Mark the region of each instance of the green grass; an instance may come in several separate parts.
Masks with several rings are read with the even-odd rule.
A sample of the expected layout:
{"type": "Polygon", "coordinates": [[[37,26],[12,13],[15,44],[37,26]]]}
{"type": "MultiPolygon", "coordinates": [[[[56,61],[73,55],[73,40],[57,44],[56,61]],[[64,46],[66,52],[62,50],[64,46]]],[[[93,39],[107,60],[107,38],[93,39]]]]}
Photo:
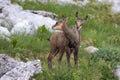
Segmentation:
{"type": "Polygon", "coordinates": [[[52,70],[48,70],[47,65],[47,57],[49,53],[50,49],[49,41],[47,40],[50,36],[52,33],[47,30],[43,27],[39,28],[36,34],[32,36],[28,35],[28,36],[21,35],[11,36],[12,42],[8,42],[4,40],[0,39],[0,51],[1,53],[5,53],[13,57],[22,59],[24,61],[32,60],[36,59],[40,59],[42,64],[43,69],[43,73],[38,74],[34,76],[33,77],[37,80],[118,80],[116,76],[115,76],[112,71],[113,69],[113,65],[111,64],[115,63],[119,64],[116,57],[120,55],[119,45],[120,47],[120,24],[119,22],[120,14],[112,14],[110,11],[111,4],[100,4],[93,2],[95,1],[91,2],[90,3],[83,7],[81,7],[74,5],[69,4],[63,5],[62,6],[57,4],[52,3],[44,4],[31,2],[26,0],[26,2],[24,3],[18,2],[19,4],[23,6],[24,9],[41,10],[49,11],[58,14],[58,18],[61,18],[63,14],[64,15],[69,17],[68,25],[70,26],[74,26],[75,22],[75,12],[78,11],[79,13],[79,17],[82,18],[87,15],[89,16],[88,20],[83,24],[83,27],[81,37],[82,39],[81,46],[79,49],[79,64],[78,68],[74,67],[74,58],[72,54],[71,59],[73,67],[72,67],[70,71],[67,66],[67,61],[65,55],[65,53],[62,62],[62,70],[58,71],[57,67],[57,62],[58,56],[54,58],[53,63],[53,68],[52,70]],[[100,50],[100,51],[94,55],[89,54],[84,51],[84,48],[89,45],[93,45],[101,49],[100,50]],[[106,59],[109,59],[109,62],[106,61],[106,59]],[[116,29],[116,25],[117,23],[118,27],[116,29]],[[91,59],[91,56],[93,56],[93,59],[91,59]],[[101,56],[105,56],[102,59],[101,56]]]}

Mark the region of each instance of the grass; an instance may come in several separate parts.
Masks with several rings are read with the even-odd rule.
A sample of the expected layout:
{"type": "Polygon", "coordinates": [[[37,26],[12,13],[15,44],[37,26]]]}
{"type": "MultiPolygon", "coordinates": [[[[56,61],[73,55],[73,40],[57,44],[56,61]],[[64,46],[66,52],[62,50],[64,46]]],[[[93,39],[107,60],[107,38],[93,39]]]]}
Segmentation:
{"type": "Polygon", "coordinates": [[[50,47],[48,39],[52,33],[47,30],[46,30],[44,26],[40,27],[35,35],[31,36],[20,35],[12,36],[11,38],[12,42],[8,42],[4,40],[0,39],[0,51],[1,53],[5,53],[11,56],[17,58],[15,59],[19,58],[24,61],[39,59],[41,60],[43,69],[43,73],[38,74],[33,77],[37,80],[118,80],[117,78],[112,71],[113,70],[112,63],[113,62],[119,64],[117,60],[114,61],[114,57],[112,56],[116,56],[115,52],[117,51],[117,55],[119,55],[120,53],[119,47],[120,45],[120,24],[119,22],[120,14],[112,14],[110,11],[111,4],[99,4],[93,1],[92,1],[84,7],[80,7],[75,5],[68,4],[64,5],[60,5],[52,3],[45,4],[37,3],[30,1],[26,0],[25,3],[18,2],[24,9],[41,10],[49,11],[58,14],[58,18],[61,18],[62,14],[69,17],[68,25],[72,27],[75,23],[75,19],[74,15],[77,10],[79,12],[79,16],[82,18],[87,15],[89,16],[89,19],[84,23],[81,36],[82,39],[81,46],[79,49],[79,66],[78,68],[74,67],[74,59],[72,55],[71,59],[73,67],[70,71],[67,66],[67,61],[65,55],[65,53],[62,62],[62,70],[58,72],[57,65],[57,61],[58,57],[55,57],[53,61],[53,68],[52,70],[48,70],[47,65],[47,55],[48,57],[50,47]],[[94,53],[92,58],[99,59],[97,60],[90,59],[92,55],[85,52],[84,48],[90,45],[93,45],[101,49],[100,50],[100,51],[94,55],[94,53]],[[105,55],[109,55],[109,57],[100,58],[102,57],[100,56],[107,56],[105,55]],[[110,58],[109,62],[106,62],[106,58],[110,58]],[[117,23],[118,27],[115,27],[117,23]]]}

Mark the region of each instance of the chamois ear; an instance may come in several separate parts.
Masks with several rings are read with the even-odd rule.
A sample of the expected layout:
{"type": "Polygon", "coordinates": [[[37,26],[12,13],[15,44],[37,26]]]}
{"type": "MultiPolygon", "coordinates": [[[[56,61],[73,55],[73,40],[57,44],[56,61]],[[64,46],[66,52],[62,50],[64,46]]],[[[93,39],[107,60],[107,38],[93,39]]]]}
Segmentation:
{"type": "Polygon", "coordinates": [[[66,17],[62,17],[62,22],[66,23],[68,21],[68,17],[64,18],[66,17]]]}
{"type": "Polygon", "coordinates": [[[88,19],[88,15],[83,19],[86,20],[88,19]]]}
{"type": "Polygon", "coordinates": [[[75,17],[78,17],[78,10],[75,14],[75,17]]]}
{"type": "Polygon", "coordinates": [[[78,19],[78,10],[75,14],[76,19],[78,19]]]}
{"type": "Polygon", "coordinates": [[[68,17],[64,18],[64,23],[67,23],[68,21],[68,17]]]}
{"type": "Polygon", "coordinates": [[[65,16],[63,15],[60,17],[65,18],[65,16]]]}
{"type": "Polygon", "coordinates": [[[63,16],[62,14],[62,20],[64,23],[65,18],[64,14],[63,16]]]}
{"type": "Polygon", "coordinates": [[[64,14],[63,16],[62,14],[62,19],[65,18],[64,14]]]}

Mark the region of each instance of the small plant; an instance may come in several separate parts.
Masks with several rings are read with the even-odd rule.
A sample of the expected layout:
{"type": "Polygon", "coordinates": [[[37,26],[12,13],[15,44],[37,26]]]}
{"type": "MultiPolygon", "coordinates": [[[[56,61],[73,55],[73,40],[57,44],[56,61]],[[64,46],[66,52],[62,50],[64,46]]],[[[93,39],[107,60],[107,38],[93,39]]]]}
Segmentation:
{"type": "Polygon", "coordinates": [[[5,39],[4,40],[1,36],[0,39],[0,49],[4,49],[2,50],[7,49],[11,46],[10,42],[5,39]]]}
{"type": "Polygon", "coordinates": [[[101,72],[102,76],[100,80],[118,80],[117,76],[114,76],[116,75],[112,72],[112,68],[111,68],[108,66],[105,65],[101,67],[101,72]]]}
{"type": "Polygon", "coordinates": [[[45,25],[44,25],[40,27],[39,27],[37,31],[36,36],[41,40],[45,40],[46,39],[47,40],[51,34],[51,32],[46,29],[45,25]]]}
{"type": "Polygon", "coordinates": [[[120,44],[120,39],[119,35],[120,37],[119,33],[118,35],[112,35],[107,38],[109,39],[107,39],[110,44],[114,44],[119,46],[120,44]]]}
{"type": "Polygon", "coordinates": [[[111,49],[102,49],[104,48],[101,49],[97,52],[96,53],[91,55],[91,60],[95,61],[95,62],[100,60],[101,59],[105,60],[106,63],[110,63],[112,67],[116,67],[115,66],[120,63],[120,54],[117,50],[111,49]]]}
{"type": "Polygon", "coordinates": [[[17,39],[18,38],[14,37],[13,36],[12,41],[13,48],[15,48],[15,47],[17,43],[17,39]]]}

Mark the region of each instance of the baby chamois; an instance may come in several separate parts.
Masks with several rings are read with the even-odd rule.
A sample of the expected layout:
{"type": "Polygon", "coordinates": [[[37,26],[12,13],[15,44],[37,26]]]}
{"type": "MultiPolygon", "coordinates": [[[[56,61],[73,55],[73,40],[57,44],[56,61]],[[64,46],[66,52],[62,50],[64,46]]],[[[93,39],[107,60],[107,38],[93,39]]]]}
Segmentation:
{"type": "MultiPolygon", "coordinates": [[[[64,52],[66,51],[67,60],[68,62],[68,66],[71,67],[70,58],[71,53],[73,52],[73,48],[70,41],[69,40],[65,35],[64,32],[58,32],[54,34],[50,37],[50,47],[51,47],[49,56],[48,57],[48,68],[52,68],[52,60],[55,55],[59,53],[58,66],[60,70],[60,66],[62,58],[64,52]]],[[[79,19],[78,17],[78,13],[76,13],[76,28],[75,26],[72,30],[76,35],[76,29],[77,29],[79,33],[82,27],[81,25],[84,23],[82,22],[86,19],[79,19]]],[[[60,20],[53,26],[53,29],[57,29],[58,30],[58,26],[60,28],[63,28],[61,26],[66,24],[67,20],[67,17],[65,20],[64,18],[60,20]]],[[[63,30],[61,29],[59,29],[59,30],[63,30]]]]}
{"type": "MultiPolygon", "coordinates": [[[[68,64],[68,66],[72,67],[71,66],[70,57],[72,52],[74,51],[74,57],[75,65],[78,66],[78,50],[80,45],[81,39],[81,32],[83,23],[88,19],[88,16],[86,16],[86,17],[82,19],[78,17],[78,13],[77,11],[75,15],[76,19],[76,23],[74,28],[72,30],[74,31],[72,31],[66,26],[61,26],[62,28],[62,30],[64,34],[65,37],[66,35],[66,39],[67,38],[69,43],[68,44],[68,48],[66,50],[68,64]],[[67,27],[68,28],[68,32],[67,33],[67,29],[64,28],[67,27]],[[71,49],[72,47],[72,51],[71,49]]],[[[57,30],[61,30],[59,28],[57,29],[57,27],[54,29],[57,30]]]]}
{"type": "MultiPolygon", "coordinates": [[[[59,70],[60,68],[60,66],[63,54],[65,51],[67,47],[68,43],[68,41],[64,35],[63,32],[57,32],[51,36],[49,40],[50,42],[50,54],[48,56],[48,68],[51,69],[52,67],[52,60],[59,52],[58,66],[59,70]]],[[[67,22],[65,20],[63,21],[62,19],[60,20],[59,20],[57,24],[61,24],[59,23],[61,22],[67,22]]]]}

